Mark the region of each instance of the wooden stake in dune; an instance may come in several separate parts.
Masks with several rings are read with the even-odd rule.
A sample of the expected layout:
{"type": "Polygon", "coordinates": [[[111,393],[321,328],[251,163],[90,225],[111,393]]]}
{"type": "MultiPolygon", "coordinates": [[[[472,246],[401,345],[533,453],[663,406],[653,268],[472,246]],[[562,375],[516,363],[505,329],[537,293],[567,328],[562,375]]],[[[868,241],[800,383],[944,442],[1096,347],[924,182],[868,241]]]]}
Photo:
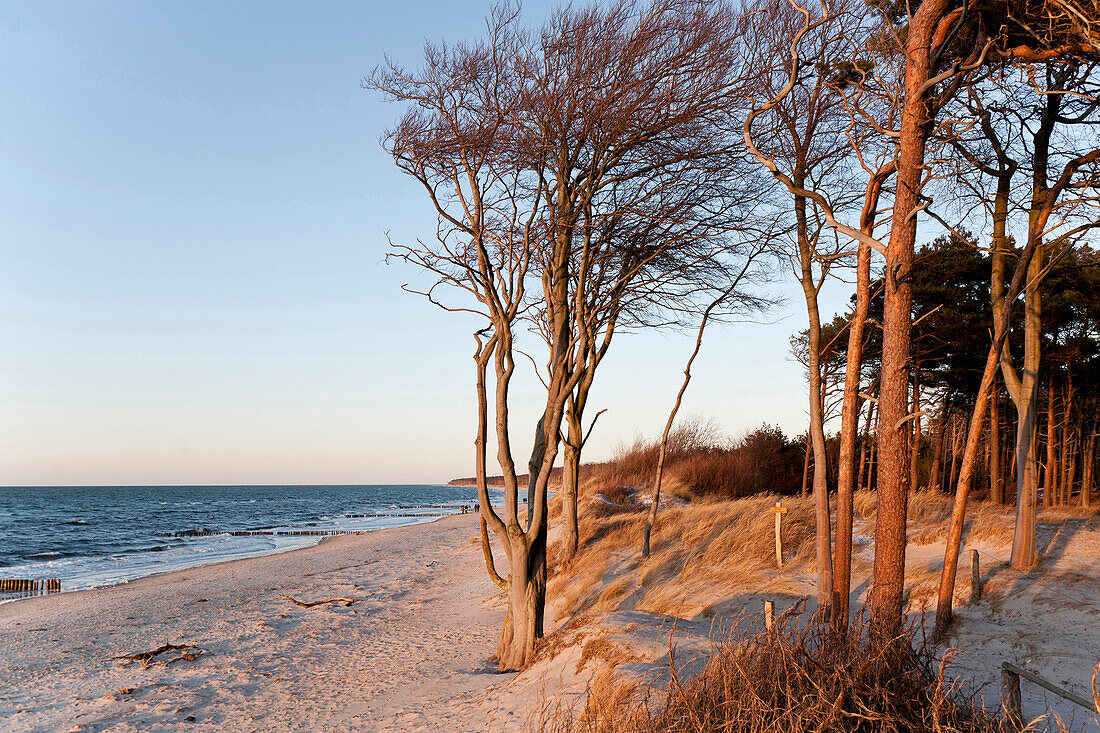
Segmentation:
{"type": "Polygon", "coordinates": [[[781,532],[781,516],[789,511],[787,507],[782,507],[781,502],[777,500],[774,507],[770,507],[769,511],[775,515],[775,545],[777,565],[779,569],[783,569],[781,532]]]}
{"type": "Polygon", "coordinates": [[[979,601],[982,596],[982,590],[979,552],[975,549],[971,549],[971,597],[973,602],[979,601]]]}

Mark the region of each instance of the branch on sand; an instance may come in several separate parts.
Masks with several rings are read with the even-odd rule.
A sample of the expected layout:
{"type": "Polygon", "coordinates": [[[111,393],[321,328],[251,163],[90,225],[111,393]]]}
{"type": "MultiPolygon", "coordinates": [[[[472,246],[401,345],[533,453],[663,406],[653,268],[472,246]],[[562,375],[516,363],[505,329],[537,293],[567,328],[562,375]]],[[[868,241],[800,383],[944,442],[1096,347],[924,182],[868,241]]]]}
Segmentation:
{"type": "Polygon", "coordinates": [[[358,598],[353,598],[337,597],[321,600],[309,602],[304,602],[282,594],[277,594],[281,597],[301,607],[308,608],[330,603],[343,603],[346,607],[362,600],[358,598]]]}
{"type": "Polygon", "coordinates": [[[140,661],[145,668],[158,664],[162,664],[166,666],[178,661],[194,661],[203,652],[195,646],[188,644],[177,645],[169,643],[150,651],[115,657],[113,659],[122,661],[123,665],[140,661]],[[173,652],[179,652],[179,656],[169,659],[155,659],[159,656],[173,652]],[[178,651],[180,650],[195,650],[193,651],[178,651]]]}

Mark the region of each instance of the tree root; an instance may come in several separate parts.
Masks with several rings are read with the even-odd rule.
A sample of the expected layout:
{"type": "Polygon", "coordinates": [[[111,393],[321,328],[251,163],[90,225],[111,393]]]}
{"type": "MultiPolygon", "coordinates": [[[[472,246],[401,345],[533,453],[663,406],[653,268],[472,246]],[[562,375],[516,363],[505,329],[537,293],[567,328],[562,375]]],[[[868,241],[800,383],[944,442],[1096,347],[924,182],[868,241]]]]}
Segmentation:
{"type": "Polygon", "coordinates": [[[188,644],[177,645],[169,643],[150,651],[115,657],[113,659],[122,661],[123,665],[140,661],[144,667],[149,667],[159,663],[166,666],[179,661],[193,661],[203,652],[195,646],[188,644]],[[154,659],[160,655],[179,650],[195,650],[193,651],[181,651],[178,656],[171,659],[154,659]]]}
{"type": "Polygon", "coordinates": [[[364,599],[354,598],[336,597],[327,599],[309,602],[304,602],[282,594],[277,594],[281,597],[297,605],[305,608],[309,608],[329,603],[344,603],[345,607],[350,606],[364,599]]]}

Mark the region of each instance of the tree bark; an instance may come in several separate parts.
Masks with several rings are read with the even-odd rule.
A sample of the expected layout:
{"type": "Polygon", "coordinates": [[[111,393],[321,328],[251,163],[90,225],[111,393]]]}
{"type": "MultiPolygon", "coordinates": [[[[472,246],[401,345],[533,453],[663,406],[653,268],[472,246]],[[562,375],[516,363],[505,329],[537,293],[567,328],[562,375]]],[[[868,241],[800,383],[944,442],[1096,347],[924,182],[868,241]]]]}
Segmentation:
{"type": "MultiPolygon", "coordinates": [[[[805,196],[794,196],[800,269],[799,277],[805,298],[808,317],[808,352],[807,363],[809,375],[809,436],[813,450],[813,495],[815,507],[817,586],[817,598],[820,608],[826,608],[832,599],[832,567],[827,467],[828,463],[824,427],[821,363],[821,329],[817,290],[812,269],[813,253],[809,238],[805,196]]],[[[795,175],[796,186],[803,187],[804,181],[800,172],[795,175]]]]}
{"type": "Polygon", "coordinates": [[[1075,473],[1076,459],[1074,453],[1075,444],[1073,438],[1074,426],[1071,421],[1073,399],[1072,374],[1067,372],[1066,385],[1064,395],[1062,418],[1061,443],[1062,455],[1060,461],[1062,469],[1062,475],[1059,484],[1061,488],[1061,505],[1068,506],[1071,502],[1075,473]]]}
{"type": "Polygon", "coordinates": [[[932,74],[932,47],[937,29],[948,6],[947,0],[926,0],[913,12],[906,39],[904,93],[899,130],[893,220],[885,258],[882,356],[879,398],[878,471],[878,500],[870,616],[873,634],[880,644],[895,639],[902,625],[909,476],[908,431],[908,371],[912,318],[912,272],[921,191],[924,183],[926,142],[931,132],[932,113],[928,102],[926,85],[932,74]]]}
{"type": "Polygon", "coordinates": [[[1058,491],[1058,467],[1056,450],[1057,432],[1057,426],[1055,417],[1054,396],[1054,379],[1051,375],[1048,388],[1047,425],[1046,464],[1044,473],[1043,508],[1051,508],[1054,504],[1054,498],[1058,491]]]}
{"type": "Polygon", "coordinates": [[[578,516],[579,482],[582,434],[579,420],[574,410],[567,410],[567,437],[562,446],[563,461],[562,474],[562,561],[568,561],[574,557],[579,547],[579,520],[578,516]]]}
{"type": "Polygon", "coordinates": [[[989,469],[990,487],[990,495],[991,501],[997,504],[1004,504],[1002,473],[1001,467],[1000,396],[996,388],[996,377],[994,377],[994,386],[990,399],[990,430],[989,435],[990,457],[989,469]]]}
{"type": "Polygon", "coordinates": [[[1089,436],[1084,458],[1081,499],[1081,505],[1085,508],[1091,508],[1091,495],[1095,466],[1095,450],[1097,434],[1095,432],[1089,436]]]}
{"type": "Polygon", "coordinates": [[[834,542],[832,627],[834,631],[847,631],[850,615],[851,570],[853,537],[853,503],[858,469],[856,465],[860,408],[859,390],[862,361],[864,332],[869,309],[871,248],[861,242],[858,247],[857,269],[856,305],[849,328],[849,340],[847,353],[837,477],[836,537],[834,542]]]}
{"type": "Polygon", "coordinates": [[[956,485],[960,468],[960,444],[963,439],[960,433],[959,419],[954,419],[952,423],[951,458],[951,468],[946,490],[949,494],[956,485]]]}
{"type": "Polygon", "coordinates": [[[804,499],[808,495],[809,479],[809,472],[811,461],[812,445],[809,436],[809,432],[807,432],[806,444],[804,454],[804,461],[801,491],[801,495],[804,499]]]}
{"type": "Polygon", "coordinates": [[[935,627],[937,635],[943,635],[952,620],[953,593],[962,541],[966,504],[973,477],[986,409],[993,390],[996,372],[1001,363],[1009,328],[1013,303],[1025,286],[1025,275],[1030,272],[1038,247],[1038,239],[1030,236],[1016,267],[1011,285],[999,304],[994,307],[994,338],[989,350],[969,426],[959,479],[956,489],[952,517],[947,539],[938,595],[935,627]]]}
{"type": "Polygon", "coordinates": [[[922,440],[920,412],[920,367],[918,362],[913,372],[912,399],[911,414],[915,416],[911,420],[912,424],[910,446],[910,473],[909,490],[911,494],[917,491],[919,484],[919,459],[922,440]]]}
{"type": "Polygon", "coordinates": [[[941,476],[942,458],[944,450],[944,440],[946,429],[946,419],[950,403],[946,397],[933,426],[932,463],[930,469],[928,488],[938,492],[941,488],[941,476]]]}
{"type": "MultiPolygon", "coordinates": [[[[859,419],[861,411],[859,392],[862,364],[864,335],[870,304],[870,270],[871,248],[866,242],[859,242],[857,251],[856,304],[849,328],[849,339],[846,362],[840,439],[838,458],[836,539],[834,544],[832,628],[834,632],[847,631],[850,617],[851,572],[853,535],[853,511],[854,491],[862,486],[863,463],[859,448],[859,419]]],[[[870,236],[873,232],[881,190],[886,178],[896,172],[895,164],[889,163],[879,169],[868,183],[861,215],[861,231],[870,236]]]]}

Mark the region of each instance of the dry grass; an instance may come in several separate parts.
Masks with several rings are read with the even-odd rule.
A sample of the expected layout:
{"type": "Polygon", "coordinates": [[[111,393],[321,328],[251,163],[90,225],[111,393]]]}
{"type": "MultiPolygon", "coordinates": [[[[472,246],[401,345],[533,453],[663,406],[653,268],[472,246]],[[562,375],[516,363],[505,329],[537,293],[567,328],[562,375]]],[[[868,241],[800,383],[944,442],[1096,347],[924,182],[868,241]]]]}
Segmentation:
{"type": "MultiPolygon", "coordinates": [[[[709,497],[736,498],[762,493],[792,494],[800,490],[802,455],[801,443],[787,439],[780,429],[764,425],[732,441],[724,440],[714,424],[694,419],[679,424],[670,436],[666,459],[662,492],[684,499],[705,496],[709,497]]],[[[659,453],[659,443],[637,439],[632,445],[622,447],[610,461],[600,464],[589,464],[582,467],[583,480],[608,500],[599,510],[605,513],[638,508],[641,495],[651,491],[659,453]]]]}
{"type": "MultiPolygon", "coordinates": [[[[609,516],[583,516],[580,552],[569,562],[557,564],[551,570],[550,597],[556,599],[565,615],[621,608],[626,600],[632,608],[678,615],[691,601],[682,590],[687,587],[723,587],[745,581],[751,573],[774,568],[774,517],[768,510],[777,498],[772,494],[733,501],[702,501],[661,509],[654,529],[651,556],[641,562],[640,549],[645,513],[641,511],[616,513],[609,516]]],[[[815,525],[811,500],[786,496],[783,504],[790,509],[783,519],[784,565],[790,569],[813,567],[815,525]]]]}
{"type": "MultiPolygon", "coordinates": [[[[946,540],[953,509],[954,496],[927,490],[910,495],[908,517],[908,541],[915,545],[935,544],[946,540]]],[[[970,500],[967,505],[964,535],[965,540],[1007,545],[1014,539],[1015,507],[986,501],[970,500]]],[[[1060,525],[1071,519],[1100,519],[1100,509],[1055,508],[1039,511],[1037,523],[1041,526],[1060,525]]],[[[866,531],[873,531],[877,497],[876,492],[865,491],[857,493],[853,502],[856,515],[866,520],[866,531]]]]}
{"type": "Polygon", "coordinates": [[[801,625],[785,614],[771,633],[754,624],[738,624],[729,637],[716,646],[698,673],[682,680],[671,651],[667,671],[668,685],[644,686],[630,680],[620,684],[609,674],[595,679],[580,710],[543,710],[538,728],[556,733],[685,732],[734,731],[746,733],[861,732],[995,733],[1004,723],[947,680],[945,663],[911,630],[884,649],[871,646],[866,625],[858,622],[844,640],[828,636],[827,621],[818,615],[801,625]]]}

